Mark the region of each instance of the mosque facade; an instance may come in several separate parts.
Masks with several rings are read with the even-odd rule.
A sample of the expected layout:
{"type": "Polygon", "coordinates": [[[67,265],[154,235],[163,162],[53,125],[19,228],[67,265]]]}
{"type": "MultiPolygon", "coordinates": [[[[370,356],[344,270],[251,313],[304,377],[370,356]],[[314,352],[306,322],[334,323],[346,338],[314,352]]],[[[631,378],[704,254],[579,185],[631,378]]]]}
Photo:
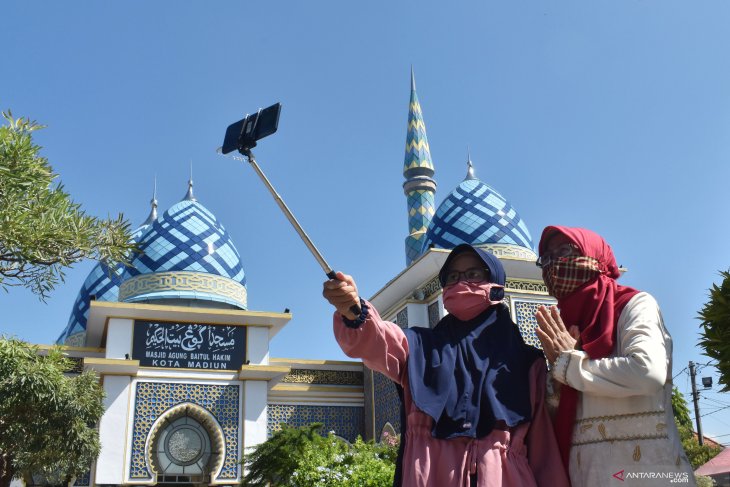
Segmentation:
{"type": "MultiPolygon", "coordinates": [[[[378,441],[384,433],[399,434],[399,400],[393,383],[357,361],[275,359],[269,355],[269,344],[291,319],[290,313],[248,310],[246,277],[242,259],[224,225],[194,196],[192,179],[184,198],[159,215],[157,199],[153,196],[149,218],[132,234],[142,253],[135,255],[130,267],[94,267],[83,284],[64,330],[57,340],[81,370],[96,370],[106,392],[105,411],[99,425],[102,452],[87,474],[76,480],[75,486],[110,485],[235,485],[243,474],[239,461],[245,450],[266,440],[285,423],[295,427],[316,422],[350,442],[358,436],[378,441]]],[[[501,259],[508,276],[505,301],[526,342],[537,346],[535,311],[540,304],[552,304],[535,262],[534,244],[527,226],[511,203],[492,187],[477,178],[471,159],[467,158],[465,179],[436,206],[435,166],[431,158],[423,115],[412,75],[403,175],[408,227],[405,243],[406,267],[369,299],[384,318],[404,327],[433,326],[445,315],[437,273],[451,248],[465,242],[485,248],[501,259]]]]}

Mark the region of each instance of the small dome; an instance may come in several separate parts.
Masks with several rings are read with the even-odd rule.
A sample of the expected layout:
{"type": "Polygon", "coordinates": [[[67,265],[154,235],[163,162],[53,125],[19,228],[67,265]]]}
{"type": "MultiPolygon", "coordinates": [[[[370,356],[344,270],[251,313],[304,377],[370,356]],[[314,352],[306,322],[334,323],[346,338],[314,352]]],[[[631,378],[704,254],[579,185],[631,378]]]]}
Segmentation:
{"type": "Polygon", "coordinates": [[[507,200],[493,188],[474,177],[470,160],[466,179],[440,204],[427,230],[422,253],[432,247],[450,249],[461,243],[476,245],[495,243],[516,245],[533,251],[533,244],[529,231],[517,212],[507,200]]]}
{"type": "Polygon", "coordinates": [[[138,242],[142,254],[136,255],[127,269],[120,288],[119,301],[130,302],[158,302],[162,300],[198,300],[221,303],[245,310],[247,306],[245,275],[240,257],[227,232],[210,211],[189,195],[185,199],[174,205],[153,222],[138,242]]]}

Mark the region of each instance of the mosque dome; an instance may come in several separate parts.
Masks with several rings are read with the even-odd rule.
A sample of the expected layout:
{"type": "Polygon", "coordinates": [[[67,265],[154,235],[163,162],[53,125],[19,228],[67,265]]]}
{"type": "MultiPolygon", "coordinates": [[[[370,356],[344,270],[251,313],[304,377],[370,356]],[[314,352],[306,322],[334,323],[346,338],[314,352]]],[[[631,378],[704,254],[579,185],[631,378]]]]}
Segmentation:
{"type": "Polygon", "coordinates": [[[463,182],[458,185],[439,206],[426,232],[422,252],[432,247],[450,249],[461,243],[468,243],[474,245],[497,244],[515,245],[533,251],[533,242],[527,227],[513,206],[496,190],[475,177],[471,160],[469,158],[467,175],[463,182]]]}
{"type": "Polygon", "coordinates": [[[177,304],[191,306],[247,309],[246,279],[240,256],[227,232],[214,215],[193,197],[191,179],[186,197],[171,207],[161,215],[157,217],[157,200],[153,196],[151,212],[145,223],[133,233],[132,240],[137,243],[141,252],[133,257],[130,268],[117,263],[112,269],[99,262],[88,275],[75,301],[67,326],[58,338],[57,343],[74,346],[83,346],[91,300],[177,304]]]}
{"type": "Polygon", "coordinates": [[[190,305],[191,300],[196,301],[196,306],[203,306],[228,307],[247,309],[246,280],[240,257],[228,233],[214,215],[193,197],[191,180],[188,193],[184,199],[171,207],[152,223],[137,242],[142,253],[135,255],[123,278],[119,293],[119,301],[176,304],[184,303],[190,305]]]}

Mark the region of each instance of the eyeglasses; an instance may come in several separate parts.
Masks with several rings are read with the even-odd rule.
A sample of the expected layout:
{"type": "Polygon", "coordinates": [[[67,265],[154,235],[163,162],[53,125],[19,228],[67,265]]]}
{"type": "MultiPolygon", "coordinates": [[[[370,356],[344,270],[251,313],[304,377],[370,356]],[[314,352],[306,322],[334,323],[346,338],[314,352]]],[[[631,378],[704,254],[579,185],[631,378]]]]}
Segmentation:
{"type": "Polygon", "coordinates": [[[543,268],[550,265],[556,261],[556,259],[562,258],[577,254],[579,250],[577,246],[570,243],[562,244],[551,252],[546,253],[538,257],[536,264],[538,267],[543,268]]]}
{"type": "Polygon", "coordinates": [[[490,274],[488,269],[484,268],[471,268],[462,272],[458,271],[448,271],[445,275],[442,285],[445,286],[451,285],[463,280],[470,283],[479,283],[488,280],[490,274]]]}

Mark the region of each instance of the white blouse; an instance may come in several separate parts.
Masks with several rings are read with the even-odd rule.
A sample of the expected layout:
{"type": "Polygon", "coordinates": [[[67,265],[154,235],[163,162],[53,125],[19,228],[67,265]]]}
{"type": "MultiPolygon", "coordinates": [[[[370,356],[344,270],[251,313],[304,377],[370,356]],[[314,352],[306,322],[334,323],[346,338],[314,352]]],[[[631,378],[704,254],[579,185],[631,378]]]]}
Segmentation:
{"type": "Polygon", "coordinates": [[[618,479],[642,485],[666,485],[676,482],[686,485],[695,485],[691,467],[682,449],[671,406],[672,388],[672,340],[664,325],[657,301],[648,293],[640,292],[631,299],[622,311],[617,324],[617,337],[614,353],[608,357],[591,361],[586,352],[575,350],[562,352],[552,367],[551,374],[553,379],[570,386],[580,392],[570,457],[570,474],[573,487],[590,486],[615,486],[618,479]]]}

